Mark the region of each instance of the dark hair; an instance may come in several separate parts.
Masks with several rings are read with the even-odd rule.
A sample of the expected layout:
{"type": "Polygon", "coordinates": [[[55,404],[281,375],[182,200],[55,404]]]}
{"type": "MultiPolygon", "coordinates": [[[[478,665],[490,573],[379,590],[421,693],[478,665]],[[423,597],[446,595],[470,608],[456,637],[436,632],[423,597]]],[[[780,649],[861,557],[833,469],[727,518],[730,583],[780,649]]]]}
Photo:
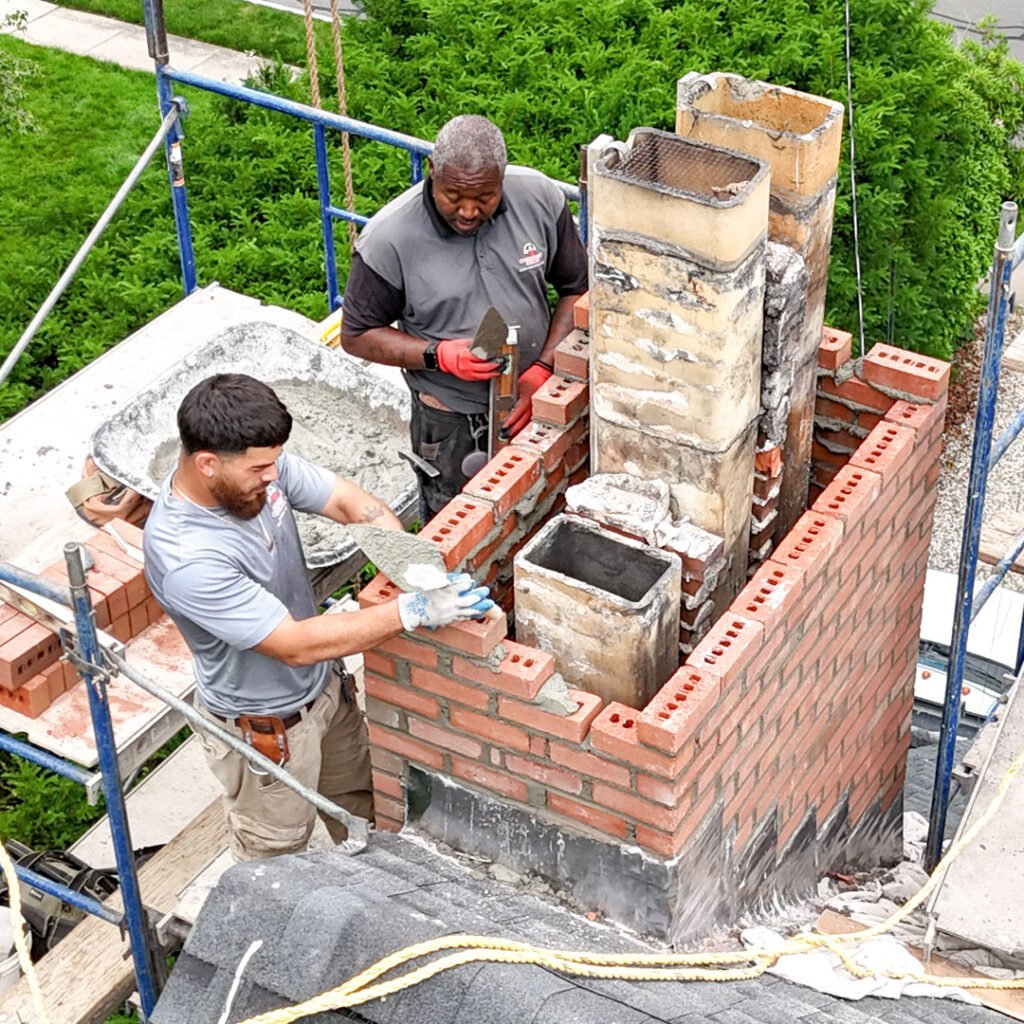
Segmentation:
{"type": "Polygon", "coordinates": [[[246,374],[222,373],[208,377],[193,387],[181,402],[177,414],[177,422],[181,443],[186,453],[191,455],[198,451],[209,451],[220,454],[241,454],[251,447],[273,447],[285,444],[291,432],[292,418],[285,406],[270,387],[246,374]]]}

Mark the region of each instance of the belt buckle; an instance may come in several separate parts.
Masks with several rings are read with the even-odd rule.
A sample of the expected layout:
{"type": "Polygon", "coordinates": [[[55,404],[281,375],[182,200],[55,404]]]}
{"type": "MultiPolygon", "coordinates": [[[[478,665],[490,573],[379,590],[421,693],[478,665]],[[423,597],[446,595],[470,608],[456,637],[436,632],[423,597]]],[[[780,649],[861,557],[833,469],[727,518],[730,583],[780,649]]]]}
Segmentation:
{"type": "MultiPolygon", "coordinates": [[[[244,742],[282,768],[288,761],[290,755],[286,731],[283,720],[276,716],[240,715],[236,721],[244,742]]],[[[266,776],[271,773],[259,769],[248,761],[249,770],[259,776],[266,776]]]]}

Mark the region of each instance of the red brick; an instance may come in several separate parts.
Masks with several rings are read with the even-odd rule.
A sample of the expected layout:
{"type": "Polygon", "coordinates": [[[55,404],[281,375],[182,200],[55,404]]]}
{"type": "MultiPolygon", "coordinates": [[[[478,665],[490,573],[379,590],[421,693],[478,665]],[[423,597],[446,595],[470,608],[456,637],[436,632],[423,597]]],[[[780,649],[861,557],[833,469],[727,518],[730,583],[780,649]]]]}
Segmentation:
{"type": "Polygon", "coordinates": [[[583,330],[576,329],[564,338],[555,349],[553,361],[554,372],[560,375],[581,380],[587,380],[589,375],[589,337],[583,330]]]}
{"type": "Polygon", "coordinates": [[[414,635],[441,645],[455,649],[472,657],[485,658],[506,638],[508,631],[506,614],[494,608],[484,619],[460,621],[432,631],[419,628],[414,635]]]}
{"type": "Polygon", "coordinates": [[[552,375],[535,393],[532,400],[533,418],[565,427],[577,420],[586,408],[589,398],[588,385],[581,381],[571,381],[557,375],[552,375]]]}
{"type": "Polygon", "coordinates": [[[602,706],[602,700],[598,695],[570,688],[569,697],[577,703],[576,711],[566,716],[547,711],[535,704],[529,704],[503,697],[498,699],[498,713],[500,717],[516,722],[530,729],[558,737],[573,743],[581,743],[602,706]]]}
{"type": "Polygon", "coordinates": [[[755,471],[773,476],[777,475],[782,467],[782,447],[773,447],[763,451],[755,452],[755,471]]]}
{"type": "Polygon", "coordinates": [[[358,602],[361,608],[374,607],[395,600],[402,592],[399,587],[382,574],[378,574],[369,583],[362,587],[358,595],[358,602]]]}
{"type": "Polygon", "coordinates": [[[385,773],[400,776],[405,772],[405,762],[402,758],[375,746],[371,748],[370,755],[373,768],[385,773]]]}
{"type": "Polygon", "coordinates": [[[799,571],[791,567],[771,562],[762,565],[729,607],[746,618],[761,622],[764,626],[766,635],[770,635],[780,624],[783,617],[791,612],[805,587],[803,576],[799,571]]]}
{"type": "Polygon", "coordinates": [[[437,700],[415,692],[377,676],[368,670],[365,677],[365,686],[367,695],[381,701],[398,706],[424,717],[435,719],[440,717],[441,706],[437,700]]]}
{"type": "Polygon", "coordinates": [[[839,384],[826,377],[818,380],[819,392],[855,406],[869,409],[885,414],[893,403],[893,399],[879,391],[864,381],[856,377],[852,377],[839,384]]]}
{"type": "Polygon", "coordinates": [[[135,604],[129,608],[129,620],[132,637],[138,636],[145,630],[149,623],[145,600],[140,604],[135,604]]]}
{"type": "Polygon", "coordinates": [[[821,425],[818,421],[822,419],[837,420],[852,424],[860,422],[856,411],[824,397],[818,396],[814,406],[815,425],[821,430],[821,425]]]}
{"type": "Polygon", "coordinates": [[[379,655],[375,649],[364,653],[364,665],[367,672],[371,672],[380,677],[394,680],[396,677],[395,664],[393,660],[379,655]]]}
{"type": "Polygon", "coordinates": [[[405,804],[392,799],[381,793],[377,793],[374,797],[375,823],[376,828],[387,831],[397,832],[401,830],[405,819],[405,804]]]}
{"type": "Polygon", "coordinates": [[[410,671],[411,683],[418,688],[444,698],[481,710],[486,710],[490,703],[489,693],[475,687],[460,683],[438,673],[412,666],[410,671]]]}
{"type": "Polygon", "coordinates": [[[436,667],[438,659],[438,652],[435,648],[425,643],[418,642],[407,635],[394,637],[377,645],[374,650],[379,654],[388,656],[389,660],[398,659],[415,663],[430,668],[436,667]]]}
{"type": "Polygon", "coordinates": [[[582,791],[582,781],[579,776],[549,764],[543,764],[520,757],[510,753],[505,758],[505,766],[507,770],[515,774],[524,776],[542,784],[576,795],[582,791]]]}
{"type": "Polygon", "coordinates": [[[946,362],[879,343],[874,346],[864,359],[862,372],[865,379],[877,385],[924,398],[935,399],[947,391],[949,383],[950,365],[946,362]]]}
{"type": "Polygon", "coordinates": [[[705,675],[717,675],[723,682],[724,687],[744,673],[751,659],[763,641],[764,627],[760,622],[735,614],[731,608],[717,621],[684,662],[684,667],[699,671],[705,675]]]}
{"type": "Polygon", "coordinates": [[[547,807],[554,813],[568,817],[604,835],[614,836],[620,839],[626,839],[628,832],[628,825],[624,819],[605,810],[569,798],[549,791],[547,798],[547,807]]]}
{"type": "MultiPolygon", "coordinates": [[[[112,620],[128,614],[128,603],[124,583],[91,569],[87,574],[87,583],[91,600],[95,613],[97,628],[106,629],[112,620]]],[[[69,584],[65,563],[57,562],[42,571],[41,576],[55,583],[66,590],[69,584]]]]}
{"type": "Polygon", "coordinates": [[[636,728],[641,743],[654,747],[670,755],[678,754],[685,742],[697,738],[721,696],[721,677],[682,666],[667,682],[638,716],[636,728]]]}
{"type": "Polygon", "coordinates": [[[533,452],[540,457],[545,471],[549,476],[550,485],[552,471],[561,465],[568,451],[583,438],[587,431],[587,422],[581,419],[570,427],[560,427],[552,424],[532,421],[512,440],[512,446],[533,452]]]}
{"type": "Polygon", "coordinates": [[[52,703],[66,691],[65,670],[66,662],[58,661],[39,674],[46,681],[49,703],[52,703]]]}
{"type": "Polygon", "coordinates": [[[495,525],[494,508],[486,502],[473,500],[459,495],[442,508],[424,528],[420,535],[432,541],[441,552],[448,570],[453,570],[485,539],[495,525]]]}
{"type": "Polygon", "coordinates": [[[850,333],[825,326],[818,354],[818,365],[833,372],[850,360],[852,353],[852,337],[850,333]]]}
{"type": "Polygon", "coordinates": [[[373,787],[375,792],[382,793],[401,801],[405,799],[404,789],[400,778],[375,769],[372,773],[373,787]]]}
{"type": "Polygon", "coordinates": [[[609,761],[594,754],[551,740],[549,747],[551,760],[555,763],[591,778],[601,779],[624,788],[630,785],[630,769],[624,765],[609,761]]]}
{"type": "Polygon", "coordinates": [[[841,543],[843,535],[843,522],[839,518],[813,511],[804,513],[791,530],[770,555],[770,561],[786,566],[792,566],[803,571],[808,579],[825,567],[841,543]]]}
{"type": "Polygon", "coordinates": [[[838,454],[852,453],[856,451],[864,439],[863,435],[856,432],[851,429],[834,429],[826,426],[816,425],[816,436],[819,442],[827,449],[838,454]]]}
{"type": "Polygon", "coordinates": [[[480,499],[485,499],[493,504],[495,520],[501,522],[541,476],[541,461],[538,455],[521,449],[509,447],[501,451],[464,486],[464,494],[480,499]]]}
{"type": "Polygon", "coordinates": [[[637,730],[637,721],[640,713],[617,702],[611,702],[595,719],[589,735],[591,745],[594,749],[624,762],[666,778],[674,779],[688,762],[690,756],[686,753],[673,756],[668,756],[641,744],[637,730]]]}
{"type": "MultiPolygon", "coordinates": [[[[30,621],[27,627],[19,630],[0,647],[0,686],[12,690],[23,684],[59,659],[63,651],[58,636],[38,623],[30,621]]],[[[18,621],[13,617],[5,625],[18,621]]]]}
{"type": "Polygon", "coordinates": [[[452,731],[414,718],[409,718],[407,727],[410,735],[436,746],[462,754],[468,757],[479,758],[483,751],[482,745],[475,740],[452,731]]]}
{"type": "Polygon", "coordinates": [[[874,471],[883,477],[883,485],[887,485],[910,457],[914,450],[916,436],[913,430],[883,420],[871,432],[851,459],[849,464],[874,471]]]}
{"type": "Polygon", "coordinates": [[[821,467],[832,467],[835,471],[846,465],[851,455],[845,452],[836,452],[826,449],[820,442],[816,434],[812,444],[812,457],[816,468],[821,467]]]}
{"type": "Polygon", "coordinates": [[[632,794],[618,790],[600,783],[594,783],[592,790],[592,798],[596,804],[658,829],[671,832],[678,826],[686,811],[678,807],[672,808],[656,804],[632,794]]]}
{"type": "Polygon", "coordinates": [[[125,543],[134,547],[139,550],[143,550],[144,534],[143,529],[122,519],[117,519],[110,525],[125,543]]]}
{"type": "Polygon", "coordinates": [[[442,767],[444,758],[440,752],[401,733],[399,733],[371,722],[367,724],[371,746],[378,746],[409,760],[438,769],[442,767]]]}
{"type": "Polygon", "coordinates": [[[507,654],[496,671],[489,666],[478,664],[461,657],[453,657],[452,668],[454,675],[526,700],[533,700],[539,690],[554,672],[553,658],[550,654],[507,640],[504,645],[507,654]]]}
{"type": "Polygon", "coordinates": [[[492,718],[475,712],[456,708],[450,708],[448,717],[453,727],[471,733],[502,749],[512,749],[524,752],[529,752],[529,735],[521,729],[496,721],[492,718]]]}
{"type": "Polygon", "coordinates": [[[573,322],[575,328],[584,331],[589,331],[589,292],[586,292],[576,301],[573,307],[573,322]]]}
{"type": "Polygon", "coordinates": [[[530,736],[530,753],[539,758],[547,759],[548,755],[548,741],[542,737],[534,736],[530,736]]]}
{"type": "Polygon", "coordinates": [[[884,418],[889,421],[915,430],[919,435],[923,433],[927,434],[937,419],[941,420],[945,410],[945,402],[929,403],[913,403],[901,400],[896,401],[884,418]]]}
{"type": "Polygon", "coordinates": [[[35,624],[34,620],[20,611],[8,605],[4,605],[5,612],[4,616],[0,621],[0,649],[8,642],[35,624]]]}
{"type": "Polygon", "coordinates": [[[152,624],[158,621],[164,614],[163,610],[155,598],[151,595],[144,603],[148,623],[152,624]]]}
{"type": "Polygon", "coordinates": [[[35,674],[16,689],[12,690],[0,689],[0,704],[28,718],[35,719],[48,708],[51,702],[50,687],[47,679],[41,674],[35,674]]]}
{"type": "Polygon", "coordinates": [[[663,858],[670,859],[678,855],[683,843],[683,835],[676,835],[663,832],[644,825],[636,825],[636,841],[639,846],[663,858]]]}
{"type": "Polygon", "coordinates": [[[812,506],[812,511],[832,514],[844,520],[847,532],[866,518],[877,518],[876,500],[881,490],[882,478],[876,473],[856,465],[848,465],[837,474],[812,506]]]}
{"type": "Polygon", "coordinates": [[[456,756],[452,756],[452,773],[459,778],[476,784],[508,798],[523,802],[527,800],[528,790],[525,783],[473,761],[468,761],[456,756]]]}

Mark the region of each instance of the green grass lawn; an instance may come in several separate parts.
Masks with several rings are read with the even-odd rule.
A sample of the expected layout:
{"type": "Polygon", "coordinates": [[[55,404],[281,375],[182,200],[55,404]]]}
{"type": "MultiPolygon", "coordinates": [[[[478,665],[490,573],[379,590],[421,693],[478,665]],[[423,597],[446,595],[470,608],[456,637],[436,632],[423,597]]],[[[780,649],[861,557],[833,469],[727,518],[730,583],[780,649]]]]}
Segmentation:
{"type": "MultiPolygon", "coordinates": [[[[0,47],[29,63],[35,71],[27,84],[26,105],[37,123],[35,131],[7,136],[0,148],[0,355],[9,351],[160,124],[152,76],[0,36],[0,47]]],[[[224,286],[320,319],[326,312],[312,133],[307,125],[196,90],[182,90],[191,106],[184,147],[190,211],[200,285],[216,280],[224,286]]],[[[158,154],[17,366],[9,384],[0,389],[0,420],[12,413],[182,298],[182,289],[167,177],[162,154],[158,154]]],[[[301,99],[305,85],[280,80],[272,87],[301,99]]],[[[348,260],[342,231],[338,254],[343,274],[348,260]]],[[[334,151],[331,170],[340,186],[340,160],[334,151]]]]}

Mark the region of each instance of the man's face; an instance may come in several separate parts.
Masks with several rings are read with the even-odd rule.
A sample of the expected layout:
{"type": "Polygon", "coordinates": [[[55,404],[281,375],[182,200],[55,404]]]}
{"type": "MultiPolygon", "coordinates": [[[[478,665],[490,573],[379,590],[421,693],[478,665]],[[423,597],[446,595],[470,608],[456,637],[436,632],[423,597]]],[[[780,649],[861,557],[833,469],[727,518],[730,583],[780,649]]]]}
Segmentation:
{"type": "Polygon", "coordinates": [[[447,165],[440,173],[435,172],[431,164],[431,180],[435,205],[441,215],[454,231],[463,236],[473,236],[490,218],[498,207],[502,194],[502,174],[496,166],[482,172],[467,173],[447,165]]]}
{"type": "Polygon", "coordinates": [[[258,515],[265,503],[268,484],[278,477],[276,462],[282,451],[281,445],[273,447],[248,448],[245,453],[238,455],[216,455],[211,465],[214,471],[207,484],[211,494],[228,513],[243,519],[253,519],[258,515]]]}

